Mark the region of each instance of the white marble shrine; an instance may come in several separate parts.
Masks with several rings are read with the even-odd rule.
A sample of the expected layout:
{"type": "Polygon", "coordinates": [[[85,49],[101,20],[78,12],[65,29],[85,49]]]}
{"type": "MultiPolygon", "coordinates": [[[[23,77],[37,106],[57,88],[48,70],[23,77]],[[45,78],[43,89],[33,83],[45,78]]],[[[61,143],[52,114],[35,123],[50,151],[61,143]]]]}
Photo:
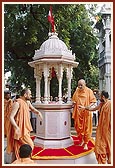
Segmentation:
{"type": "Polygon", "coordinates": [[[44,42],[41,46],[40,49],[35,51],[35,54],[32,62],[29,62],[29,65],[34,68],[34,75],[36,79],[36,101],[33,105],[41,112],[43,116],[43,120],[42,122],[37,119],[36,131],[36,135],[35,144],[41,147],[48,148],[61,148],[71,146],[73,143],[70,133],[71,123],[71,119],[70,115],[72,106],[71,99],[71,87],[72,71],[73,67],[77,67],[79,63],[74,61],[76,55],[71,53],[73,52],[69,50],[63,41],[59,39],[57,33],[50,33],[49,35],[49,39],[44,42]],[[50,82],[52,78],[52,71],[55,71],[56,76],[58,80],[59,85],[58,92],[58,100],[57,102],[53,101],[50,101],[50,82]],[[67,90],[68,96],[67,103],[62,102],[62,88],[63,72],[66,71],[66,75],[68,83],[68,92],[67,90]],[[40,99],[41,97],[40,83],[41,83],[42,76],[44,76],[44,81],[45,85],[44,89],[44,100],[42,103],[40,99]]]}

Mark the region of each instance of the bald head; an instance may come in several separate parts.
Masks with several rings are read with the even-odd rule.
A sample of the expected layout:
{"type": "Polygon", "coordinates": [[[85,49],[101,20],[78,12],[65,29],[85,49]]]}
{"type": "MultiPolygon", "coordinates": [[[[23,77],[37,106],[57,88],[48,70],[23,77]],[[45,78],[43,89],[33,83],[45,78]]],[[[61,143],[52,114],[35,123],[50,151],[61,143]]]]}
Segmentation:
{"type": "Polygon", "coordinates": [[[78,82],[78,88],[80,89],[84,89],[84,88],[86,85],[86,83],[84,79],[80,79],[78,82]]]}
{"type": "Polygon", "coordinates": [[[31,90],[27,88],[23,89],[21,92],[21,96],[26,100],[31,100],[32,95],[31,94],[31,90]]]}

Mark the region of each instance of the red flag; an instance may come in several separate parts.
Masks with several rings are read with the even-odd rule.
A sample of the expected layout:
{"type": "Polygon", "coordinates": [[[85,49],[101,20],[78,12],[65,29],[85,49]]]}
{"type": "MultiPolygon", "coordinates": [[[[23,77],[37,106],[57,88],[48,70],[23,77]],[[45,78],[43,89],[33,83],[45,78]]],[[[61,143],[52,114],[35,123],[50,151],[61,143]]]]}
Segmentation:
{"type": "Polygon", "coordinates": [[[50,5],[50,8],[48,16],[48,20],[51,24],[52,30],[53,33],[55,30],[55,25],[54,18],[52,14],[52,7],[50,5]]]}

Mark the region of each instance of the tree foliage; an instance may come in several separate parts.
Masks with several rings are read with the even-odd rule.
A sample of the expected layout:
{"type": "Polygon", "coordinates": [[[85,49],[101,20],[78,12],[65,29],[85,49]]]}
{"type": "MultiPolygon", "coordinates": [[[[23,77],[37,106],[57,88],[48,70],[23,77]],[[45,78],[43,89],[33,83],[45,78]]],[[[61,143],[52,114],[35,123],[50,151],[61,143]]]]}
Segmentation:
{"type": "MultiPolygon", "coordinates": [[[[4,72],[11,71],[11,75],[10,79],[11,85],[11,89],[17,91],[21,89],[22,84],[25,84],[26,87],[31,87],[32,93],[35,93],[35,82],[33,70],[28,64],[29,61],[33,61],[31,60],[35,53],[35,50],[40,48],[41,44],[48,38],[49,28],[49,24],[47,18],[48,13],[50,4],[5,4],[4,7],[4,72]]],[[[52,4],[53,14],[55,20],[56,28],[56,32],[58,33],[58,37],[65,42],[69,49],[71,49],[76,56],[76,60],[79,64],[78,68],[74,69],[73,73],[72,86],[72,93],[76,87],[78,78],[85,78],[89,86],[90,87],[94,87],[99,85],[97,79],[98,75],[97,60],[98,59],[97,54],[96,48],[97,40],[95,36],[93,35],[91,26],[92,22],[89,17],[89,13],[84,4],[52,4]]],[[[67,85],[64,78],[65,85],[67,85]]],[[[90,11],[92,12],[92,7],[90,11]]]]}

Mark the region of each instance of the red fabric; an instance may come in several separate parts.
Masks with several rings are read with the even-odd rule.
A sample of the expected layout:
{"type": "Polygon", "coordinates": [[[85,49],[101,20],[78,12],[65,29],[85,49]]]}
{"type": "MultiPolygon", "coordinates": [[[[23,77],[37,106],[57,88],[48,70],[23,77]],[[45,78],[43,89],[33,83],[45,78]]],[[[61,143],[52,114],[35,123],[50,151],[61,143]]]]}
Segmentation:
{"type": "Polygon", "coordinates": [[[56,73],[54,69],[54,67],[52,67],[52,78],[56,77],[56,73]]]}
{"type": "Polygon", "coordinates": [[[70,154],[65,150],[62,148],[58,149],[46,149],[42,152],[38,155],[40,156],[71,156],[71,154],[70,154]]]}
{"type": "Polygon", "coordinates": [[[36,155],[34,154],[41,152],[39,151],[43,150],[43,148],[35,146],[32,152],[32,155],[36,155]]]}
{"type": "MultiPolygon", "coordinates": [[[[44,149],[40,147],[35,146],[33,152],[32,151],[33,155],[32,153],[32,159],[49,159],[51,156],[51,159],[58,157],[58,158],[65,157],[65,158],[68,157],[77,157],[77,158],[85,155],[90,153],[94,148],[94,143],[90,140],[88,144],[88,150],[84,150],[83,147],[84,146],[79,146],[80,140],[79,141],[78,137],[74,136],[72,136],[74,143],[75,144],[71,146],[66,148],[53,149],[47,148],[49,149],[44,149]]],[[[34,139],[36,137],[32,137],[34,141],[34,139]]]]}
{"type": "Polygon", "coordinates": [[[73,154],[76,155],[77,155],[83,152],[84,150],[83,151],[83,146],[78,146],[74,145],[67,148],[67,150],[73,154]]]}
{"type": "Polygon", "coordinates": [[[81,141],[80,140],[78,137],[74,136],[72,136],[74,143],[74,145],[79,145],[81,141]]]}
{"type": "Polygon", "coordinates": [[[52,28],[52,32],[56,31],[55,30],[55,25],[54,18],[52,14],[52,7],[50,5],[50,8],[48,16],[48,20],[51,24],[52,28]]]}
{"type": "Polygon", "coordinates": [[[33,142],[36,136],[31,136],[31,140],[32,138],[33,142]]]}

